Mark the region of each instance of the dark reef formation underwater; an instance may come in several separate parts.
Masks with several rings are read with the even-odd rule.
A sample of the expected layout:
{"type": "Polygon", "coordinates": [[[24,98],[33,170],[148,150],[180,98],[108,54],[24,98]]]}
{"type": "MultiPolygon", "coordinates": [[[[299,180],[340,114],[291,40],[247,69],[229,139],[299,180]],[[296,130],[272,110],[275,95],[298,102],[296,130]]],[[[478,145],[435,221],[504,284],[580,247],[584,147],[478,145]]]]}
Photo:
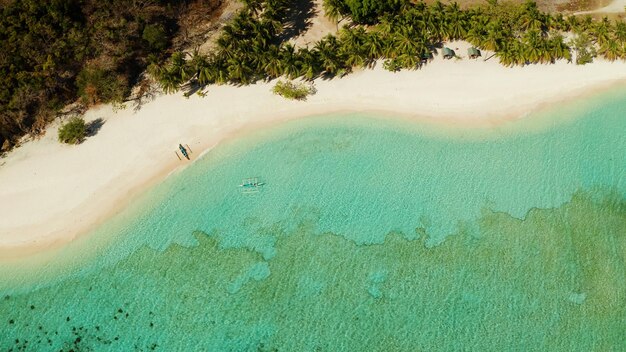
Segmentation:
{"type": "Polygon", "coordinates": [[[567,203],[552,209],[532,209],[523,220],[504,213],[487,211],[471,226],[447,237],[442,244],[428,249],[425,229],[417,228],[415,234],[389,233],[382,244],[359,245],[337,234],[315,232],[315,215],[304,216],[295,230],[287,231],[278,225],[260,228],[261,235],[274,238],[275,255],[270,259],[251,248],[227,248],[221,245],[219,231],[194,233],[199,245],[190,247],[172,245],[162,252],[144,247],[112,266],[67,279],[29,293],[5,295],[0,299],[0,351],[147,351],[156,350],[259,351],[325,351],[512,350],[591,351],[624,350],[623,333],[626,329],[626,199],[614,191],[579,192],[567,203]]]}

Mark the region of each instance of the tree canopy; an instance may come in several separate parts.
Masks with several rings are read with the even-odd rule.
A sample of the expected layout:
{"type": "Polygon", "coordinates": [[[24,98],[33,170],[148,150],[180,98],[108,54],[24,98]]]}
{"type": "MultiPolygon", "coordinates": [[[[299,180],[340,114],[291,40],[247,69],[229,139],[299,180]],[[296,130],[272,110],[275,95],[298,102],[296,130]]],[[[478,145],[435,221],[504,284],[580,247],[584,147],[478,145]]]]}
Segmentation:
{"type": "Polygon", "coordinates": [[[60,142],[68,144],[77,144],[81,143],[84,139],[87,133],[87,126],[85,122],[82,118],[74,117],[59,128],[58,133],[58,138],[60,142]]]}
{"type": "MultiPolygon", "coordinates": [[[[177,21],[183,7],[197,0],[6,0],[0,6],[0,150],[8,150],[24,133],[41,131],[60,109],[80,96],[83,102],[89,104],[119,100],[125,97],[141,72],[145,70],[150,61],[165,57],[172,38],[177,32],[179,27],[177,21]]],[[[217,5],[220,0],[213,0],[217,5]]]]}
{"type": "Polygon", "coordinates": [[[494,52],[496,58],[505,66],[552,63],[558,60],[572,60],[575,53],[577,64],[586,64],[598,54],[609,60],[626,59],[626,23],[619,21],[593,20],[589,17],[565,17],[541,12],[533,1],[520,4],[491,2],[468,9],[461,9],[457,3],[445,4],[438,2],[431,4],[401,0],[323,0],[324,10],[331,19],[350,18],[353,22],[340,29],[337,35],[328,35],[312,45],[297,48],[280,35],[289,24],[285,22],[288,2],[284,0],[249,0],[240,13],[226,26],[217,42],[217,48],[208,55],[177,53],[166,62],[152,65],[150,70],[166,92],[174,92],[191,79],[202,85],[216,83],[248,84],[256,81],[280,77],[312,79],[321,76],[343,75],[358,67],[369,67],[381,59],[387,70],[418,69],[434,56],[446,41],[465,40],[480,49],[494,52]],[[565,36],[574,37],[574,41],[567,41],[565,36]]]}

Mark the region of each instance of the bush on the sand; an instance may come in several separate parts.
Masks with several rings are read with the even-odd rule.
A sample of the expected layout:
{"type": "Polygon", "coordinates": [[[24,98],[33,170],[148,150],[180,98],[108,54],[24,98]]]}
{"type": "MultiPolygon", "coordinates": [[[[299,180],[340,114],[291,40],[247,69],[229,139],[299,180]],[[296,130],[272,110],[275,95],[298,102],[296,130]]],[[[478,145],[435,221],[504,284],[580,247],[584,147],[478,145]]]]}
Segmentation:
{"type": "Polygon", "coordinates": [[[78,144],[83,141],[86,135],[87,131],[87,127],[84,120],[78,117],[73,117],[59,129],[58,134],[59,141],[63,143],[72,144],[78,144]]]}
{"type": "Polygon", "coordinates": [[[297,83],[281,81],[278,81],[272,90],[274,94],[276,94],[288,99],[300,100],[304,100],[310,95],[315,93],[315,90],[313,86],[308,84],[302,83],[297,83]]]}

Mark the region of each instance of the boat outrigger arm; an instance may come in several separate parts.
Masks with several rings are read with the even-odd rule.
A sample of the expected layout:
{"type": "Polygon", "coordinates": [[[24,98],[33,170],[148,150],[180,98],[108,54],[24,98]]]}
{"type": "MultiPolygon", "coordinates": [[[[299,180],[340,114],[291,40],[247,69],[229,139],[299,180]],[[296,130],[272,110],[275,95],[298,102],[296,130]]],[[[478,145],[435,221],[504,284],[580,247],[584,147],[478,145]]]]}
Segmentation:
{"type": "Polygon", "coordinates": [[[188,159],[189,161],[190,159],[188,155],[187,150],[181,145],[183,144],[179,144],[179,148],[184,157],[188,159]]]}

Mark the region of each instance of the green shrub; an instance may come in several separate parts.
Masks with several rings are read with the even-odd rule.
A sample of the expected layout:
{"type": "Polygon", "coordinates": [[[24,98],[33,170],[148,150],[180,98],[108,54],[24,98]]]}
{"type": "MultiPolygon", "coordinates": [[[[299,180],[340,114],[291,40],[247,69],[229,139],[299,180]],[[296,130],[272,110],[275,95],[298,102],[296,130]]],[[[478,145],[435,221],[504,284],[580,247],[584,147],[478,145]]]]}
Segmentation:
{"type": "Polygon", "coordinates": [[[59,141],[63,143],[72,144],[77,144],[81,143],[84,139],[86,135],[87,131],[87,127],[85,122],[82,118],[78,117],[73,117],[59,129],[58,134],[59,141]]]}
{"type": "Polygon", "coordinates": [[[401,70],[402,67],[401,66],[396,59],[391,59],[389,60],[385,60],[383,64],[383,68],[388,71],[392,72],[396,72],[401,70]]]}
{"type": "Polygon", "coordinates": [[[272,90],[274,94],[276,94],[288,99],[301,100],[306,100],[307,97],[315,93],[314,87],[310,85],[302,83],[297,84],[292,82],[278,81],[272,90]]]}

